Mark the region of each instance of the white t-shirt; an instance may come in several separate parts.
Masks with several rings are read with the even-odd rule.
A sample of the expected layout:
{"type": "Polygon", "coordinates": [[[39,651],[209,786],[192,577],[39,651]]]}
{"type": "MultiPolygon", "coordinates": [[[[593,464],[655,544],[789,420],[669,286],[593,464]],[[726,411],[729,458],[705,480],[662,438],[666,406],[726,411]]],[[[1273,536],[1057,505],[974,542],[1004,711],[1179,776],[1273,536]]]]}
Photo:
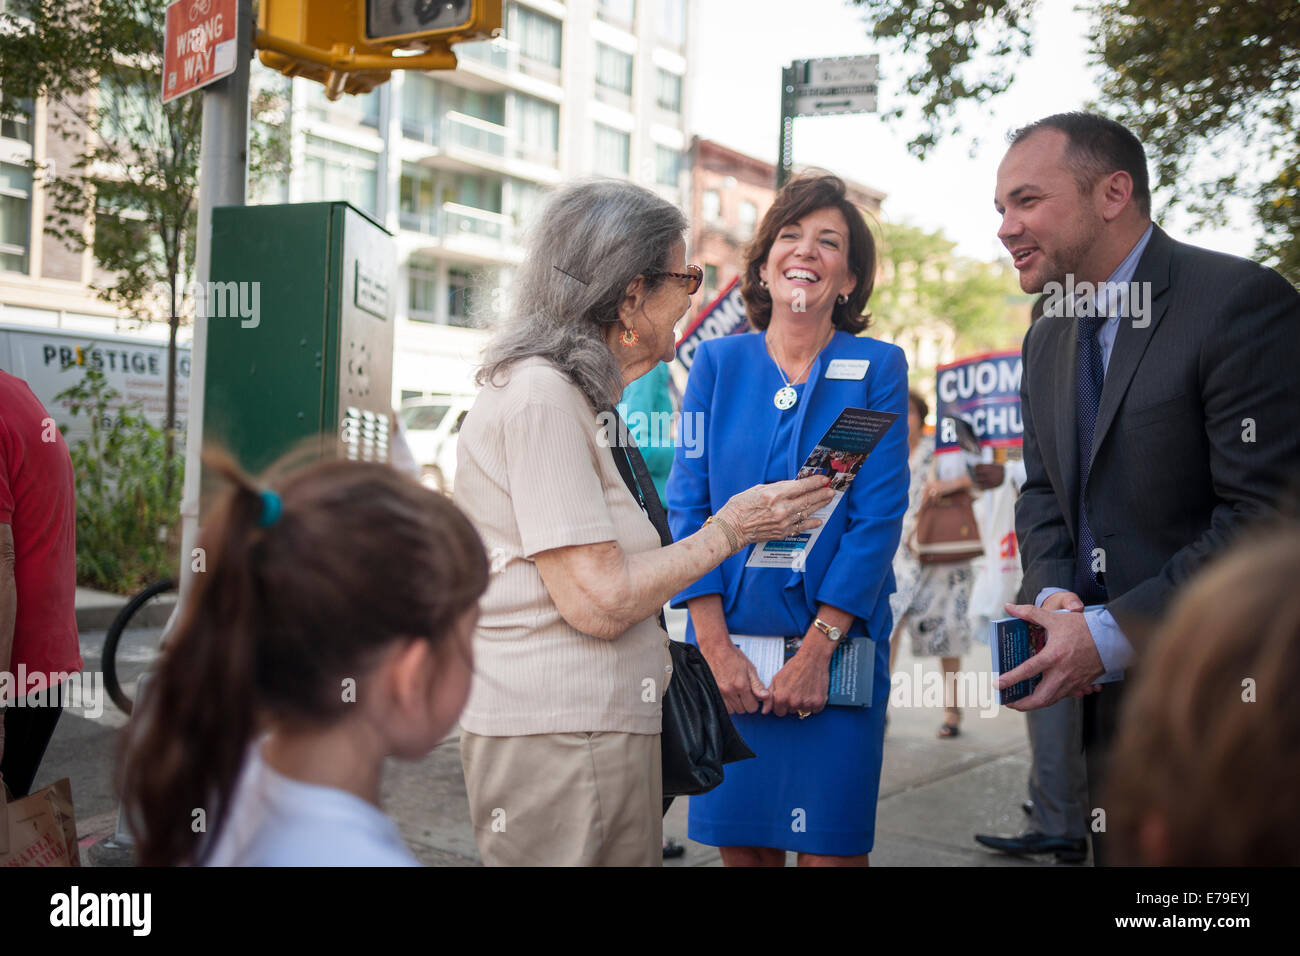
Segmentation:
{"type": "Polygon", "coordinates": [[[212,853],[205,859],[206,866],[420,866],[401,836],[396,824],[375,806],[357,796],[338,789],[293,780],[272,769],[263,759],[261,741],[250,746],[233,795],[230,813],[212,853]]]}

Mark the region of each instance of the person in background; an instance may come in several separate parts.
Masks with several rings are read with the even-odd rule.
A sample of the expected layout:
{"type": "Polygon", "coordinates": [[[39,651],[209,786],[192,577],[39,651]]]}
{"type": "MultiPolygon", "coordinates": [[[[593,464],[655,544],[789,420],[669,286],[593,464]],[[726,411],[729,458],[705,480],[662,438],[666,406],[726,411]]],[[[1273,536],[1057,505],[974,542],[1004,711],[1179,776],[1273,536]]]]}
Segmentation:
{"type": "Polygon", "coordinates": [[[666,546],[648,513],[659,514],[656,488],[648,481],[633,493],[619,471],[620,461],[634,473],[641,454],[622,439],[614,406],[627,385],[674,356],[674,329],[702,280],[702,270],[685,262],[685,219],[677,208],[649,190],[622,180],[578,181],[556,192],[539,217],[526,258],[516,273],[515,309],[489,345],[479,379],[483,386],[459,433],[455,497],[484,537],[494,571],[475,638],[477,668],[472,695],[461,721],[462,762],[478,849],[488,865],[662,865],[662,697],[669,675],[668,635],[660,623],[663,604],[674,594],[747,545],[819,526],[811,515],[833,497],[822,477],[740,489],[712,510],[710,522],[666,546]]]}
{"type": "MultiPolygon", "coordinates": [[[[13,675],[4,684],[14,686],[19,672],[44,675],[46,682],[83,670],[75,612],[76,564],[76,513],[74,472],[67,446],[52,418],[24,381],[0,370],[0,674],[13,675]]],[[[61,693],[45,693],[45,706],[14,706],[18,697],[27,697],[27,687],[15,687],[14,699],[0,699],[0,775],[14,798],[28,795],[62,711],[61,693]]]]}
{"type": "MultiPolygon", "coordinates": [[[[719,788],[690,800],[689,836],[719,848],[725,866],[783,866],[787,851],[797,852],[799,865],[866,866],[872,846],[890,676],[887,667],[891,621],[888,597],[894,586],[891,566],[907,501],[906,434],[899,419],[884,434],[828,519],[801,567],[746,567],[747,553],[738,554],[679,593],[672,603],[690,608],[687,639],[697,641],[740,732],[758,756],[731,766],[719,788]],[[872,706],[827,707],[830,663],[840,640],[856,640],[873,656],[872,706]],[[765,687],[754,666],[730,636],[800,637],[800,647],[765,687]]],[[[707,340],[695,351],[682,414],[700,416],[701,455],[679,446],[669,483],[670,521],[677,536],[696,534],[710,514],[744,486],[794,476],[843,410],[849,406],[906,415],[907,363],[900,348],[862,334],[875,275],[875,247],[863,215],[847,198],[845,183],[832,175],[806,175],[793,180],[777,195],[746,252],[742,293],[754,332],[707,340]]]]}
{"type": "MultiPolygon", "coordinates": [[[[1029,799],[1021,805],[1028,819],[1026,829],[1017,835],[975,834],[974,839],[983,846],[1014,856],[1029,856],[1052,853],[1059,862],[1078,863],[1086,860],[1088,824],[1087,783],[1082,741],[1082,700],[1071,695],[1050,706],[1027,711],[1026,726],[1030,747],[1031,763],[1027,786],[1029,799]]],[[[1017,491],[1024,484],[1025,472],[1023,459],[1008,465],[1015,470],[1013,484],[1017,491]]],[[[1041,295],[1034,299],[1030,314],[1030,325],[1042,317],[1046,298],[1041,295]]],[[[1003,603],[998,602],[996,617],[1005,615],[1003,603]]]]}
{"type": "Polygon", "coordinates": [[[909,635],[913,657],[939,656],[944,674],[944,719],[937,733],[940,738],[949,739],[960,735],[961,710],[956,699],[956,678],[962,656],[970,652],[971,634],[968,608],[975,575],[974,560],[921,565],[914,549],[914,534],[922,502],[963,490],[974,491],[974,485],[966,468],[968,453],[959,448],[943,455],[935,455],[935,439],[921,432],[928,407],[924,397],[909,391],[909,502],[901,544],[893,560],[897,589],[890,599],[895,622],[894,636],[909,635]]]}
{"type": "Polygon", "coordinates": [[[469,692],[472,664],[470,639],[489,572],[482,544],[470,523],[449,500],[385,465],[341,460],[319,463],[267,483],[250,480],[227,456],[209,453],[204,460],[233,486],[207,518],[202,536],[208,570],[197,576],[186,610],[131,721],[120,778],[143,865],[417,866],[396,826],[380,808],[380,783],[385,758],[422,759],[452,730],[469,692]],[[196,810],[204,811],[205,828],[194,827],[196,810]]]}
{"type": "Polygon", "coordinates": [[[1300,762],[1296,754],[1300,733],[1300,599],[1300,528],[1293,525],[1251,535],[1194,579],[1178,599],[1165,624],[1152,639],[1124,707],[1102,807],[1108,812],[1108,829],[1116,864],[1193,867],[1300,866],[1300,762]]]}
{"type": "Polygon", "coordinates": [[[644,375],[627,385],[618,406],[619,413],[627,423],[633,439],[641,453],[661,500],[665,499],[667,482],[674,458],[674,445],[671,424],[674,410],[670,386],[670,374],[667,362],[660,362],[644,375]]]}

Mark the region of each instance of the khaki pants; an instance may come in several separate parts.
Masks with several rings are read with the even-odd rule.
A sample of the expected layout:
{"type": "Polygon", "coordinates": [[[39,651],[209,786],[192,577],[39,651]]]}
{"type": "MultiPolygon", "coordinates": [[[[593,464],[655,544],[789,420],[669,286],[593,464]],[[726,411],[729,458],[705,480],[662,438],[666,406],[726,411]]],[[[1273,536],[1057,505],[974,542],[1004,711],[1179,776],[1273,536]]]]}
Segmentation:
{"type": "Polygon", "coordinates": [[[488,737],[461,731],[461,753],[476,841],[482,860],[490,866],[657,866],[662,864],[662,776],[660,736],[607,732],[488,737]]]}

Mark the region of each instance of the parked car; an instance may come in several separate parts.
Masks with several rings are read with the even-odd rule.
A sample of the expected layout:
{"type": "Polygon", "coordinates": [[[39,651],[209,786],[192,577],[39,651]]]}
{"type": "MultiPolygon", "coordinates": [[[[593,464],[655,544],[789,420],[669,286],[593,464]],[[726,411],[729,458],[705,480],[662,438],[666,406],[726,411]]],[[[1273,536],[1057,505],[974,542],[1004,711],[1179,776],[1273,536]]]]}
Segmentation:
{"type": "Polygon", "coordinates": [[[453,485],[456,466],[456,439],[461,425],[474,400],[474,396],[449,394],[409,400],[400,407],[399,414],[412,455],[421,468],[421,480],[429,487],[449,495],[453,485]]]}

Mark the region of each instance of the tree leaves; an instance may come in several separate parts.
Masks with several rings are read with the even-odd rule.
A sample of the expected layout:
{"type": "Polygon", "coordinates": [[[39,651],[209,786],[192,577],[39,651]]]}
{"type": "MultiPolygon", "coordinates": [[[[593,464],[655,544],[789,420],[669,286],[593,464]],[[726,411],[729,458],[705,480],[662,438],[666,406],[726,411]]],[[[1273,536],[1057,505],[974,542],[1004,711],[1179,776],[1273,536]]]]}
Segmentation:
{"type": "MultiPolygon", "coordinates": [[[[1300,97],[1300,4],[1293,0],[1092,0],[1086,6],[1093,20],[1088,38],[1095,63],[1103,66],[1101,107],[1141,138],[1153,164],[1153,179],[1166,203],[1186,206],[1203,224],[1222,218],[1226,199],[1241,195],[1254,200],[1256,216],[1266,232],[1257,255],[1300,284],[1300,215],[1286,198],[1295,194],[1294,172],[1300,164],[1300,130],[1294,112],[1300,97]]],[[[908,144],[922,158],[944,137],[962,133],[955,115],[962,102],[982,103],[1006,89],[1011,70],[1033,47],[1029,24],[1035,0],[975,0],[961,4],[923,0],[850,0],[867,11],[872,36],[900,44],[902,50],[923,57],[905,83],[905,92],[916,100],[924,130],[908,144]]]]}

